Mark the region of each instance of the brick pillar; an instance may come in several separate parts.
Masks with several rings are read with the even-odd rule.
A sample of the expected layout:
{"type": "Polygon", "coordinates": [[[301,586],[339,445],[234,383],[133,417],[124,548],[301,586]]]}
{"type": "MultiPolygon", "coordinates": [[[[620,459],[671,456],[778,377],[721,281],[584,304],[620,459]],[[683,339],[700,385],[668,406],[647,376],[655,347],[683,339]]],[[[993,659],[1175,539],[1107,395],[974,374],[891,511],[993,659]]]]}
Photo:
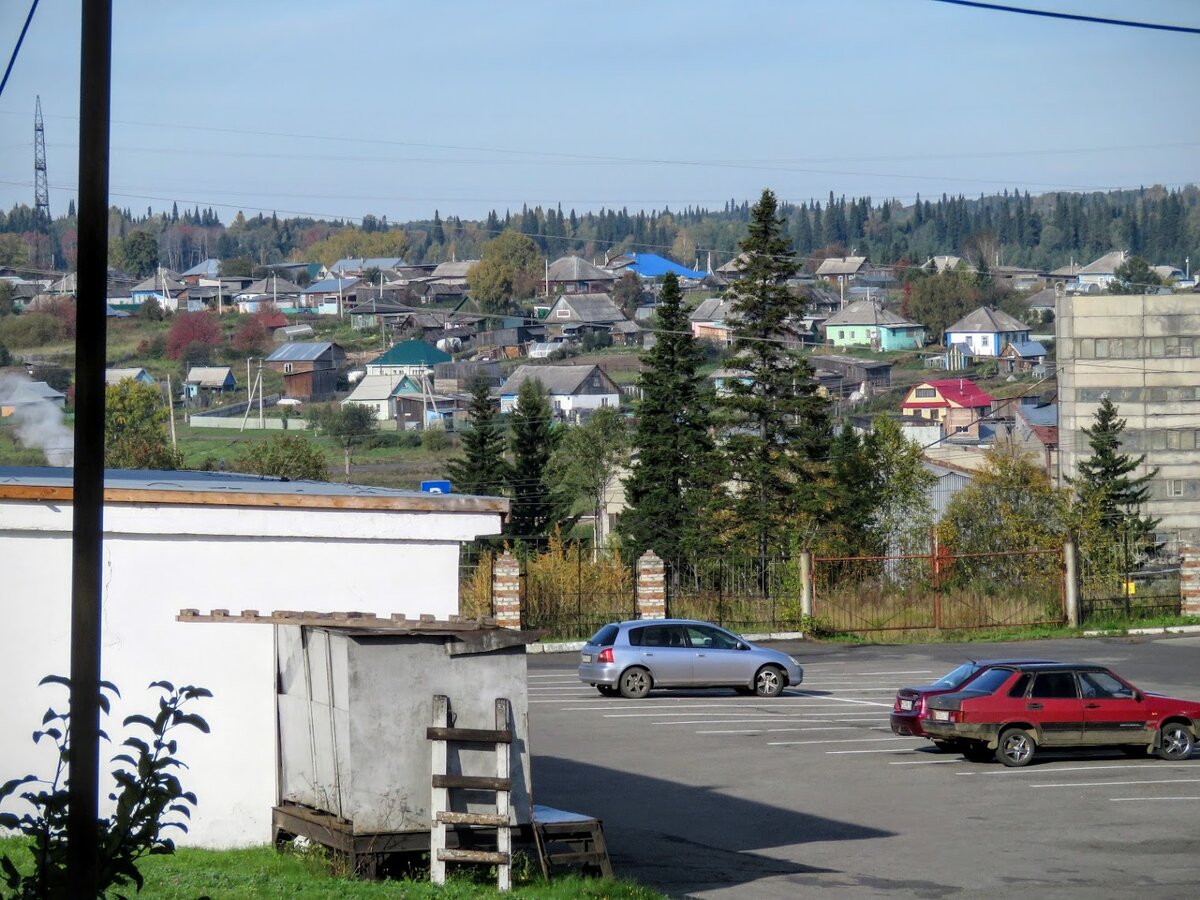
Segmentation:
{"type": "Polygon", "coordinates": [[[495,618],[502,627],[521,629],[520,565],[516,557],[506,552],[496,557],[493,562],[492,598],[495,618]]]}
{"type": "Polygon", "coordinates": [[[663,561],[652,551],[647,551],[638,560],[636,565],[637,585],[637,614],[639,619],[663,619],[666,614],[665,569],[663,561]]]}
{"type": "Polygon", "coordinates": [[[1200,615],[1200,547],[1194,546],[1185,546],[1180,549],[1180,574],[1181,612],[1185,615],[1200,615]]]}

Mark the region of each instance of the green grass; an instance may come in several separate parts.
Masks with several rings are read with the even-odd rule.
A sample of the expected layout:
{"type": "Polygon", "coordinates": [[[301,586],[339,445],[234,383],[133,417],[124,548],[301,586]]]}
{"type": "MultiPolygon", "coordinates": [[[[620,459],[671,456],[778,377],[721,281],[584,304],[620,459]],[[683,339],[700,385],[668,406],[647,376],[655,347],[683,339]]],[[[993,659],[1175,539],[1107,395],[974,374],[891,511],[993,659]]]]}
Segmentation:
{"type": "MultiPolygon", "coordinates": [[[[350,900],[379,897],[429,898],[467,898],[505,896],[534,900],[568,900],[572,898],[612,898],[616,900],[653,900],[664,896],[644,886],[625,881],[565,876],[542,882],[535,863],[514,866],[514,891],[502,896],[482,868],[477,877],[470,877],[471,869],[459,868],[444,887],[437,887],[422,879],[371,882],[355,880],[340,873],[323,851],[276,852],[271,846],[223,851],[182,849],[173,855],[144,858],[139,867],[146,884],[140,893],[127,892],[129,896],[154,900],[195,900],[200,897],[227,898],[301,898],[309,900],[350,900]]],[[[0,839],[0,855],[9,854],[21,869],[32,861],[21,839],[0,839]]]]}

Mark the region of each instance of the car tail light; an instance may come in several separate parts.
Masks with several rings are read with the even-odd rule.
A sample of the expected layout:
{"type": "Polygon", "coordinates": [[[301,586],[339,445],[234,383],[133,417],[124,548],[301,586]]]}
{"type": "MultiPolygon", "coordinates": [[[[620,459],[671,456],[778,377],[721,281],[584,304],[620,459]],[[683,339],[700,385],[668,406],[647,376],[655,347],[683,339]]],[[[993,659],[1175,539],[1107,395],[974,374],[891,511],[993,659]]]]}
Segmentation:
{"type": "Polygon", "coordinates": [[[609,647],[601,650],[597,657],[597,663],[608,663],[610,664],[614,662],[613,648],[609,647]]]}

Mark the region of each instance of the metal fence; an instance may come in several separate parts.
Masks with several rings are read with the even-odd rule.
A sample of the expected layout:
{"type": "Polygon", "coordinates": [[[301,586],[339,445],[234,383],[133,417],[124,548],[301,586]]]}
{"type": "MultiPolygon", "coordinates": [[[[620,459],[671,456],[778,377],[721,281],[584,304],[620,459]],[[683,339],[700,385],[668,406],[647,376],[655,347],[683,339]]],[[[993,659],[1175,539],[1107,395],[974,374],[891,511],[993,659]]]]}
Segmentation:
{"type": "Polygon", "coordinates": [[[871,557],[816,557],[813,564],[813,616],[817,627],[839,632],[873,632],[926,629],[971,629],[1063,623],[1066,617],[1062,550],[955,555],[949,553],[871,557]]]}
{"type": "Polygon", "coordinates": [[[1080,615],[1083,622],[1109,620],[1133,621],[1181,614],[1180,561],[1176,554],[1165,553],[1151,546],[1139,546],[1125,540],[1080,548],[1080,615]]]}
{"type": "Polygon", "coordinates": [[[804,626],[800,600],[801,590],[798,562],[794,559],[777,557],[761,561],[726,557],[715,557],[691,561],[686,568],[670,573],[667,583],[667,610],[669,616],[710,621],[733,630],[746,632],[794,630],[804,626]]]}

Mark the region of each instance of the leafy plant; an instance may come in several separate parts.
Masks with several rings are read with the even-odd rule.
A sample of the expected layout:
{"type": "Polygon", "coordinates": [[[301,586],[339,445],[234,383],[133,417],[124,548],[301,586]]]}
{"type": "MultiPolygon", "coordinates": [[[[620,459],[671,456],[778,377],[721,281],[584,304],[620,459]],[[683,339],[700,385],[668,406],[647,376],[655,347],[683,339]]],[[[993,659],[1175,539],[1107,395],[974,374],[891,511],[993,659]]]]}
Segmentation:
{"type": "MultiPolygon", "coordinates": [[[[193,793],[184,791],[175,770],[186,767],[176,756],[177,742],[172,734],[185,726],[207,733],[210,727],[203,718],[183,708],[193,701],[213,695],[208,690],[192,686],[176,687],[164,680],[149,685],[160,692],[155,716],[136,714],[125,717],[122,726],[150,732],[144,739],[132,733],[120,745],[126,749],[113,757],[115,790],[108,795],[115,805],[112,815],[98,820],[98,897],[108,897],[110,888],[133,884],[139,892],[144,882],[136,862],[146,855],[172,854],[176,847],[166,831],[175,827],[186,833],[187,824],[170,816],[189,818],[197,800],[193,793]]],[[[70,714],[49,708],[43,717],[42,728],[33,733],[33,742],[52,741],[58,754],[54,774],[49,780],[27,775],[0,785],[0,802],[15,794],[33,808],[24,814],[0,813],[0,826],[26,835],[34,861],[33,871],[22,873],[8,855],[0,856],[0,878],[15,898],[42,898],[74,895],[67,880],[67,827],[69,800],[66,775],[70,743],[70,714]]],[[[109,694],[120,696],[118,688],[110,682],[101,682],[100,708],[107,716],[111,705],[109,694]]],[[[39,683],[71,686],[68,678],[50,675],[39,683]]]]}

